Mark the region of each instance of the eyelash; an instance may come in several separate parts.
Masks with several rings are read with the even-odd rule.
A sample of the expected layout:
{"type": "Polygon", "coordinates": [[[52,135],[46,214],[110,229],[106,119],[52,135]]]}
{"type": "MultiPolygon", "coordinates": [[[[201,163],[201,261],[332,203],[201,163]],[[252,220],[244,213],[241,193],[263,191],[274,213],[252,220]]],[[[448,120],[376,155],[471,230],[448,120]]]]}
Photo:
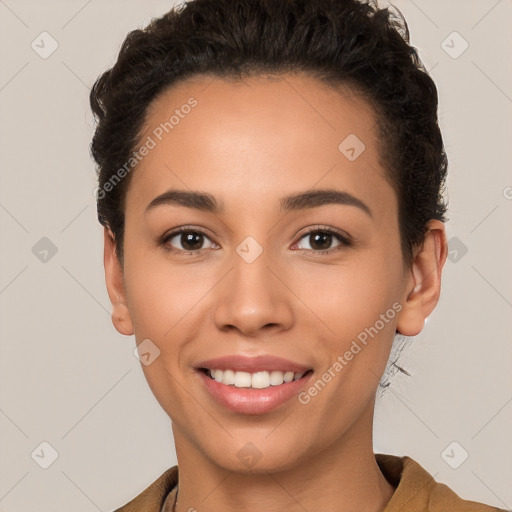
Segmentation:
{"type": "MultiPolygon", "coordinates": [[[[321,226],[316,226],[315,228],[302,234],[299,239],[299,241],[313,234],[319,233],[331,235],[337,239],[341,244],[326,250],[300,249],[298,250],[309,251],[317,255],[326,255],[353,245],[352,240],[346,235],[341,232],[334,229],[321,226]]],[[[162,247],[166,252],[172,252],[179,253],[182,255],[197,255],[206,249],[201,249],[194,251],[188,251],[175,248],[169,245],[169,241],[173,238],[183,233],[189,233],[200,234],[209,239],[208,235],[202,231],[197,229],[185,226],[165,235],[159,240],[158,245],[162,247]]]]}

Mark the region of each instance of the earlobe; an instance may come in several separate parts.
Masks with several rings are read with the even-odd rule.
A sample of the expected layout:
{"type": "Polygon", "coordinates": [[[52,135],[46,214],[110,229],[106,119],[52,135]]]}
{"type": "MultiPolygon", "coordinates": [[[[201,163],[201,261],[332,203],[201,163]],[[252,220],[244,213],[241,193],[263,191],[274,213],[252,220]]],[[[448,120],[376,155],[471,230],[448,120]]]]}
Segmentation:
{"type": "Polygon", "coordinates": [[[105,277],[108,294],[112,305],[112,321],[114,326],[119,333],[125,335],[132,335],[134,332],[130,314],[127,305],[124,281],[123,269],[119,260],[116,249],[114,235],[106,226],[104,229],[104,259],[105,277]]]}
{"type": "Polygon", "coordinates": [[[446,260],[447,252],[447,245],[444,224],[437,220],[431,220],[428,224],[427,231],[422,246],[416,251],[407,281],[402,304],[403,308],[398,316],[397,325],[397,331],[406,336],[414,336],[420,333],[424,326],[426,318],[431,314],[438,302],[440,294],[442,269],[446,260]]]}

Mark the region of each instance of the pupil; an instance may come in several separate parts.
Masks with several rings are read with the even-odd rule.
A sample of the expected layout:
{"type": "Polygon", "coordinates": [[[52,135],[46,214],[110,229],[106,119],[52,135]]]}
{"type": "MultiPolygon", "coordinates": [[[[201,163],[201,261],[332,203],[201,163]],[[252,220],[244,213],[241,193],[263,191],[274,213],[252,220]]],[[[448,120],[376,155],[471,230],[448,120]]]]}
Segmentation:
{"type": "Polygon", "coordinates": [[[190,233],[182,233],[181,240],[182,246],[187,250],[192,250],[196,249],[201,248],[203,240],[202,239],[202,234],[197,233],[188,232],[190,233]],[[195,237],[195,242],[194,240],[195,237]]]}
{"type": "Polygon", "coordinates": [[[322,250],[329,249],[332,241],[332,235],[325,233],[316,233],[318,234],[310,235],[313,237],[314,243],[310,243],[311,247],[315,248],[315,245],[317,246],[316,248],[322,250]]]}

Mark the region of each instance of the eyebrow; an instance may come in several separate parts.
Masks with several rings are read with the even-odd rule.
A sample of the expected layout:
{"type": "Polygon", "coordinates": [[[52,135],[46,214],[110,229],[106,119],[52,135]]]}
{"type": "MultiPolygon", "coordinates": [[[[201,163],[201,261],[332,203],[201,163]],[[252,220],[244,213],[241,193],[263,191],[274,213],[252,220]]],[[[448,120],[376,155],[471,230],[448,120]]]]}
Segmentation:
{"type": "MultiPolygon", "coordinates": [[[[302,210],[332,204],[351,206],[359,208],[369,216],[373,218],[373,215],[369,207],[360,199],[347,192],[331,189],[317,189],[284,197],[280,201],[280,211],[291,211],[302,210]]],[[[223,212],[224,208],[223,202],[219,202],[213,195],[207,193],[174,189],[170,189],[152,200],[146,208],[146,212],[160,206],[167,205],[178,205],[203,211],[215,214],[219,214],[223,212]]]]}
{"type": "Polygon", "coordinates": [[[356,207],[362,210],[369,216],[373,218],[373,215],[368,205],[358,198],[347,192],[333,189],[317,189],[289,196],[281,199],[281,210],[287,211],[296,210],[307,209],[329,204],[336,204],[356,207]]]}

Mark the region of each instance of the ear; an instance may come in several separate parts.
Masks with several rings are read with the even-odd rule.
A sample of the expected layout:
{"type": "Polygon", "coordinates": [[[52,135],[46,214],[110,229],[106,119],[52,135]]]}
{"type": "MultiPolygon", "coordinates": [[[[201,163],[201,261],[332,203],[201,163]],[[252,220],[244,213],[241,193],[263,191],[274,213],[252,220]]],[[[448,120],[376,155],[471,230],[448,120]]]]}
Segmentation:
{"type": "Polygon", "coordinates": [[[105,227],[104,230],[104,259],[105,277],[108,294],[112,305],[112,321],[114,326],[118,332],[124,335],[131,335],[134,333],[131,319],[127,304],[124,283],[124,276],[122,267],[118,257],[115,245],[115,238],[111,231],[105,227]]]}
{"type": "Polygon", "coordinates": [[[399,314],[397,321],[397,331],[406,336],[414,336],[420,333],[423,328],[426,319],[434,309],[438,302],[440,294],[442,269],[447,258],[447,244],[444,223],[437,220],[431,220],[427,226],[427,231],[422,245],[415,253],[409,276],[402,300],[403,307],[399,314]]]}

